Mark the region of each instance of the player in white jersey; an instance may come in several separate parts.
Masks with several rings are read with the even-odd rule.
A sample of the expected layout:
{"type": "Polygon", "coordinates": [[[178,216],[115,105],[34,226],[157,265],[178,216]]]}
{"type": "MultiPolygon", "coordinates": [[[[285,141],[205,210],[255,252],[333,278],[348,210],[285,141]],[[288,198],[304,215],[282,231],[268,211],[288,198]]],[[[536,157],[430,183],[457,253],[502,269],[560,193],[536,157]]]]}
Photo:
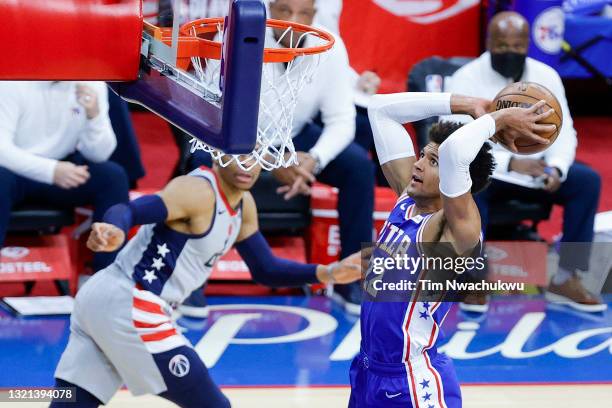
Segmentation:
{"type": "Polygon", "coordinates": [[[303,264],[275,257],[258,229],[256,205],[249,190],[258,178],[260,167],[246,173],[234,164],[226,167],[201,168],[173,180],[158,194],[141,197],[127,204],[120,204],[109,209],[102,223],[93,224],[88,244],[92,250],[110,252],[121,248],[131,226],[142,225],[138,232],[121,250],[113,264],[93,276],[78,293],[72,318],[70,339],[55,373],[57,387],[76,387],[77,403],[52,402],[52,407],[95,407],[108,402],[122,384],[126,384],[133,395],[156,394],[184,407],[228,407],[230,403],[211,379],[203,362],[171,319],[172,308],[207,280],[215,262],[235,244],[255,280],[270,286],[297,286],[318,282],[348,283],[360,279],[360,270],[353,257],[332,265],[303,264]]]}

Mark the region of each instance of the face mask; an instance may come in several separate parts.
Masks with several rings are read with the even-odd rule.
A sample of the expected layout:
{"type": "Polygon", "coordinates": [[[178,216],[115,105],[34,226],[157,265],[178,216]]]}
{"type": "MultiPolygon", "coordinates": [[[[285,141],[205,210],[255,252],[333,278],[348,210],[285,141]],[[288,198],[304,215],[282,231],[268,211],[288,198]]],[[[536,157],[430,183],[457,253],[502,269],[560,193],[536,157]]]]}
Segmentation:
{"type": "Polygon", "coordinates": [[[491,58],[492,68],[506,78],[511,78],[516,81],[519,80],[523,73],[526,57],[527,55],[513,52],[508,52],[504,53],[491,53],[491,58]]]}

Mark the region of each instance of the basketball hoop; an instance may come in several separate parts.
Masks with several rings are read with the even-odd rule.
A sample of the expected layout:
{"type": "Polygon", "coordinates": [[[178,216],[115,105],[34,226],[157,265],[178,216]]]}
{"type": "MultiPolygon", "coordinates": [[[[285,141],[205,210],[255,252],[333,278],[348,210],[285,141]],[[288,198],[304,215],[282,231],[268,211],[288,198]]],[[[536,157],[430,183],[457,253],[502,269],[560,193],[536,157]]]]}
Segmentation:
{"type": "MultiPolygon", "coordinates": [[[[258,125],[255,149],[250,154],[230,155],[208,145],[198,138],[193,137],[191,151],[202,150],[209,152],[215,161],[224,167],[235,161],[243,170],[250,170],[259,163],[265,171],[297,164],[295,149],[292,140],[293,119],[298,97],[305,84],[311,81],[324,53],[332,48],[335,41],[332,35],[322,30],[296,23],[269,19],[267,23],[267,30],[283,30],[279,40],[268,35],[264,50],[258,125]],[[280,42],[287,39],[291,47],[283,47],[280,42]]],[[[181,26],[177,56],[177,67],[187,72],[193,72],[194,78],[208,93],[210,100],[220,102],[222,93],[221,62],[223,44],[218,40],[224,33],[224,18],[207,18],[189,22],[181,26]]],[[[166,31],[151,34],[167,42],[170,39],[166,31]]]]}

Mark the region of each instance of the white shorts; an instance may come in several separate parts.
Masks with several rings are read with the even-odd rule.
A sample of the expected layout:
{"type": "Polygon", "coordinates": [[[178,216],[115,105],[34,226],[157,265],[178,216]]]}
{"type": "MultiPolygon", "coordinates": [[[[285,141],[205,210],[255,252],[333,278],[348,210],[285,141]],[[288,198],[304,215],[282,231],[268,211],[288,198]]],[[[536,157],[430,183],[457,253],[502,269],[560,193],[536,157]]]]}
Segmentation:
{"type": "MultiPolygon", "coordinates": [[[[78,293],[71,319],[71,332],[68,344],[62,356],[55,373],[56,377],[82,387],[106,404],[124,382],[134,395],[148,394],[159,394],[168,390],[168,374],[160,364],[160,355],[183,346],[192,347],[190,343],[180,332],[171,320],[171,309],[166,302],[151,292],[138,289],[135,284],[114,264],[91,277],[78,293]]],[[[183,377],[182,372],[172,373],[178,377],[183,377]]]]}

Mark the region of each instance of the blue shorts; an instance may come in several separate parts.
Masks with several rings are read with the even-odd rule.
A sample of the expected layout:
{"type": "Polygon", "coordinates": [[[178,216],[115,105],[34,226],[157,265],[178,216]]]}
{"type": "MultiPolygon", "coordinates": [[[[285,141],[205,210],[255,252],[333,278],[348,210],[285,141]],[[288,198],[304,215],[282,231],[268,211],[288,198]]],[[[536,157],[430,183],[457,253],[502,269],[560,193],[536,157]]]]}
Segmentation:
{"type": "Polygon", "coordinates": [[[443,354],[438,354],[432,358],[425,356],[419,361],[415,361],[410,364],[404,363],[384,363],[375,361],[370,358],[362,351],[352,362],[350,370],[351,394],[348,408],[392,407],[437,408],[460,408],[462,404],[460,388],[451,359],[443,354]]]}

